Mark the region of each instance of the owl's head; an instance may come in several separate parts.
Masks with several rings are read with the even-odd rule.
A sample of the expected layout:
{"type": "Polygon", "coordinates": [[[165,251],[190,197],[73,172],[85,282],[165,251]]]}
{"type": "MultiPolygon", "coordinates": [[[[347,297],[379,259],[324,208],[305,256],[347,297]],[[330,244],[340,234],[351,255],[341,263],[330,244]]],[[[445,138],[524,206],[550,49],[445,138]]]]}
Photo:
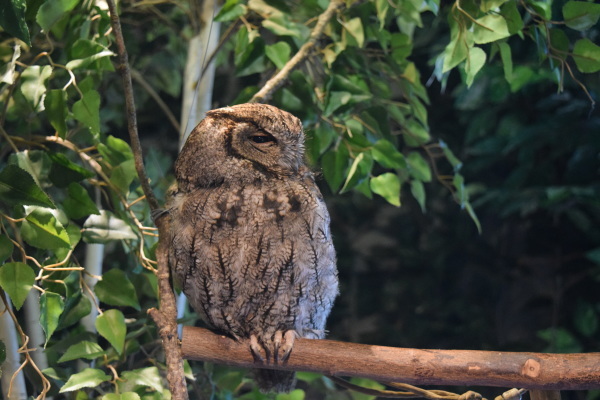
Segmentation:
{"type": "Polygon", "coordinates": [[[175,164],[176,177],[180,184],[195,186],[209,186],[227,182],[248,182],[258,180],[293,176],[304,170],[304,136],[301,121],[289,113],[270,105],[249,103],[217,109],[208,112],[206,118],[192,131],[175,164]]]}

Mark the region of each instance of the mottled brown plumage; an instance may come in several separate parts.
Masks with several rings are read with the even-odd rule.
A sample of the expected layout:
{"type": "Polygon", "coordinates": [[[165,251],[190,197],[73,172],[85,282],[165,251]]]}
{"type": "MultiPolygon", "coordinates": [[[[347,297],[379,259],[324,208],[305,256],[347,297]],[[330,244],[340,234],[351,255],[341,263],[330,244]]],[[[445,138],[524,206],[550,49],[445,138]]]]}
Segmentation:
{"type": "MultiPolygon", "coordinates": [[[[257,104],[243,104],[210,111],[207,116],[192,132],[175,165],[177,183],[168,205],[172,226],[170,262],[176,277],[194,309],[211,327],[236,339],[250,338],[250,349],[259,363],[281,362],[289,356],[296,336],[316,339],[325,337],[325,322],[338,291],[338,285],[335,257],[329,227],[329,216],[321,195],[304,160],[304,138],[301,122],[290,114],[272,106],[257,104]]],[[[294,387],[294,373],[285,371],[256,370],[256,379],[262,391],[288,391],[294,387]]]]}

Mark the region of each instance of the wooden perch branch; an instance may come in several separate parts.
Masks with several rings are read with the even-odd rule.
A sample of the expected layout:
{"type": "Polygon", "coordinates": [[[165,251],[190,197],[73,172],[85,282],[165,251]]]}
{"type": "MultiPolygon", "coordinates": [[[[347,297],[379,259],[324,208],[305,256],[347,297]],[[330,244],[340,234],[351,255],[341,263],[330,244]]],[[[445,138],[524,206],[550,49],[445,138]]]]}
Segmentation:
{"type": "Polygon", "coordinates": [[[360,376],[384,382],[402,382],[420,385],[523,387],[529,389],[583,390],[600,388],[600,353],[574,354],[555,354],[454,350],[425,350],[367,345],[327,340],[296,339],[292,353],[288,361],[282,364],[257,364],[250,353],[248,343],[235,341],[202,328],[183,327],[182,352],[184,358],[249,368],[266,368],[315,372],[336,376],[360,376]]]}
{"type": "Polygon", "coordinates": [[[345,4],[345,0],[331,0],[327,8],[319,17],[316,24],[311,33],[308,40],[299,50],[284,66],[276,75],[269,79],[261,89],[251,98],[250,102],[260,103],[264,103],[269,101],[273,94],[287,79],[292,71],[300,65],[310,54],[317,41],[322,35],[326,25],[336,12],[345,4]]]}

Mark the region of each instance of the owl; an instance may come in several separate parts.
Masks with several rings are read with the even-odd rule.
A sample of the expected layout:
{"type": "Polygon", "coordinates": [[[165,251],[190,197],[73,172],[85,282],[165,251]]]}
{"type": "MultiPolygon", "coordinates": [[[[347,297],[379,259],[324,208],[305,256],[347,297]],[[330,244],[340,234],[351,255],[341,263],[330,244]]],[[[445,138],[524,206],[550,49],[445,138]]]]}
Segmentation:
{"type": "MultiPolygon", "coordinates": [[[[170,264],[175,277],[193,308],[212,329],[238,340],[246,339],[256,362],[267,363],[285,362],[291,354],[296,337],[319,339],[325,336],[325,323],[338,291],[336,259],[330,231],[330,217],[313,175],[304,160],[304,136],[301,121],[292,115],[273,106],[260,104],[243,104],[210,111],[190,135],[175,164],[176,185],[167,206],[171,221],[170,244],[170,264]]],[[[261,391],[289,392],[295,386],[295,373],[258,368],[253,374],[261,391]]]]}

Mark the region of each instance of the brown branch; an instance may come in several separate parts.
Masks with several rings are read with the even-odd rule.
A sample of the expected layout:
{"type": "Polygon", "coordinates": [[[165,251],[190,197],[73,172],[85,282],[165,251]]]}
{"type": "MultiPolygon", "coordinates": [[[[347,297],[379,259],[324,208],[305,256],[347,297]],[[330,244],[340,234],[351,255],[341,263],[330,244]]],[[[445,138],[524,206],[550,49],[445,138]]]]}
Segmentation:
{"type": "Polygon", "coordinates": [[[260,90],[253,96],[249,102],[256,103],[264,103],[270,100],[275,91],[284,84],[291,72],[295,69],[307,58],[319,39],[322,35],[326,25],[337,11],[344,6],[345,0],[331,0],[327,8],[318,18],[317,22],[310,35],[308,40],[277,74],[270,78],[260,90]]]}
{"type": "MultiPolygon", "coordinates": [[[[172,400],[188,400],[187,386],[185,380],[180,345],[177,334],[176,315],[176,303],[174,294],[170,285],[168,257],[168,241],[169,223],[167,218],[158,216],[155,220],[159,233],[159,239],[157,251],[159,296],[160,309],[150,309],[148,312],[158,326],[165,354],[167,369],[167,377],[172,400]]],[[[119,64],[118,69],[122,78],[126,104],[128,129],[136,168],[143,190],[151,210],[155,212],[159,209],[159,204],[150,186],[144,167],[142,150],[137,128],[137,123],[130,68],[128,62],[128,57],[114,0],[106,0],[109,7],[112,28],[115,36],[119,57],[119,64]]]]}
{"type": "Polygon", "coordinates": [[[123,38],[120,21],[114,0],[106,0],[109,7],[111,24],[115,37],[119,59],[118,70],[122,78],[126,107],[126,116],[131,145],[134,156],[135,167],[143,190],[150,206],[151,210],[157,210],[159,206],[158,202],[150,186],[143,162],[143,154],[137,128],[137,121],[135,103],[133,93],[131,75],[128,60],[128,55],[123,38]]]}
{"type": "Polygon", "coordinates": [[[183,357],[188,359],[206,361],[248,368],[267,368],[316,372],[334,376],[359,376],[381,381],[398,381],[420,385],[438,385],[520,387],[531,389],[579,390],[600,388],[600,353],[574,354],[554,354],[453,350],[424,350],[375,346],[325,340],[296,339],[293,352],[287,362],[280,364],[258,364],[254,362],[248,343],[235,341],[202,328],[183,327],[182,349],[183,357]]]}

